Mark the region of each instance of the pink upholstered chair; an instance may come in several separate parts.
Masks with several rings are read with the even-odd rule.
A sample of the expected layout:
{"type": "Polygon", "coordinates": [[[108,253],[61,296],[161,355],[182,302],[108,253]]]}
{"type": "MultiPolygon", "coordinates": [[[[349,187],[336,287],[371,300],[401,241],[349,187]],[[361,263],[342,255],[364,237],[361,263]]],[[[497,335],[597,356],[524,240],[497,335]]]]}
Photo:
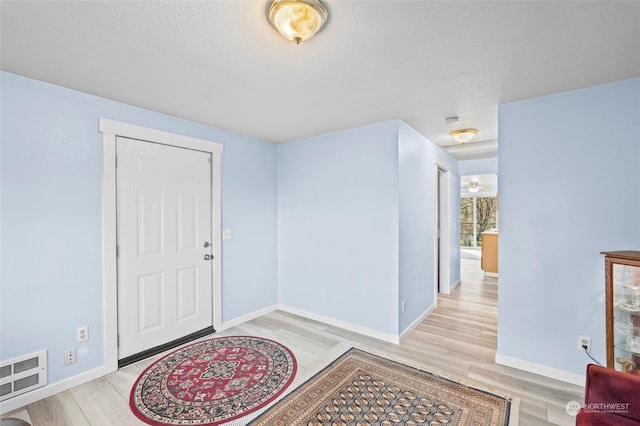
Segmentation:
{"type": "Polygon", "coordinates": [[[587,370],[584,405],[576,417],[576,426],[640,426],[640,376],[621,372],[592,364],[588,364],[587,370]]]}

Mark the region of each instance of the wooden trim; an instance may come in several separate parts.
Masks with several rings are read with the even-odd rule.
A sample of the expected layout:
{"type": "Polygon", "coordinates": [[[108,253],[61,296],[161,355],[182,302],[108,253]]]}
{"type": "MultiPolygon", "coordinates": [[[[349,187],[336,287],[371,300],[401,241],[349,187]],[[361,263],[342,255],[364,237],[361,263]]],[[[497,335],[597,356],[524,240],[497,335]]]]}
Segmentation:
{"type": "Polygon", "coordinates": [[[606,364],[608,368],[615,369],[614,360],[613,338],[614,336],[613,329],[613,292],[612,271],[613,263],[611,257],[607,256],[605,258],[605,303],[606,339],[607,344],[606,353],[606,364]]]}
{"type": "MultiPolygon", "coordinates": [[[[628,263],[631,265],[635,265],[636,267],[640,262],[640,251],[627,250],[625,251],[613,251],[601,252],[601,254],[614,258],[617,260],[626,260],[635,261],[639,262],[639,263],[628,263]]],[[[622,263],[621,261],[616,263],[622,263]]]]}
{"type": "MultiPolygon", "coordinates": [[[[626,265],[640,267],[640,251],[635,251],[628,250],[624,251],[611,251],[601,252],[605,257],[605,312],[606,332],[605,336],[606,342],[606,366],[615,370],[614,321],[615,311],[614,307],[613,268],[614,264],[626,265]]],[[[633,358],[637,362],[635,354],[633,358]]]]}

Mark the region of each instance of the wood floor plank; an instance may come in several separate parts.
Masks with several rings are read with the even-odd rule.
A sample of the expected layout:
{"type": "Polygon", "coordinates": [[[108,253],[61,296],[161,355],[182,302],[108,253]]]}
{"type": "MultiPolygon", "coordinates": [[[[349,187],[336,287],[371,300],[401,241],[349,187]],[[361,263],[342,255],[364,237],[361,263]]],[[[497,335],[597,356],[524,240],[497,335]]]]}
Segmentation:
{"type": "Polygon", "coordinates": [[[569,401],[576,400],[582,401],[583,388],[557,380],[547,379],[541,380],[540,376],[530,373],[522,374],[515,370],[507,373],[509,367],[503,368],[494,368],[495,364],[486,366],[473,365],[470,370],[469,377],[484,382],[502,386],[509,390],[515,391],[521,394],[526,395],[545,402],[558,404],[564,407],[569,401]]]}
{"type": "Polygon", "coordinates": [[[545,402],[527,398],[522,398],[520,402],[520,425],[526,426],[531,425],[546,425],[550,422],[547,421],[547,406],[545,402]]]}
{"type": "Polygon", "coordinates": [[[131,390],[136,380],[143,371],[140,365],[134,364],[120,369],[118,372],[110,374],[104,378],[106,379],[121,396],[126,400],[128,400],[131,390]]]}
{"type": "Polygon", "coordinates": [[[31,404],[27,408],[32,425],[43,426],[83,426],[91,424],[84,414],[83,407],[79,406],[74,399],[69,391],[65,391],[31,404]]]}
{"type": "Polygon", "coordinates": [[[21,408],[19,409],[10,411],[1,416],[0,417],[2,419],[17,419],[25,421],[31,424],[31,420],[28,412],[26,408],[21,408]]]}
{"type": "Polygon", "coordinates": [[[133,414],[128,405],[128,398],[124,398],[110,383],[106,378],[103,377],[87,383],[73,388],[70,391],[78,406],[82,407],[82,412],[91,425],[103,425],[107,426],[126,425],[147,425],[133,414]]]}
{"type": "Polygon", "coordinates": [[[547,418],[549,422],[555,424],[563,426],[575,426],[575,417],[567,414],[566,409],[566,404],[559,406],[553,404],[549,404],[547,410],[547,418]]]}

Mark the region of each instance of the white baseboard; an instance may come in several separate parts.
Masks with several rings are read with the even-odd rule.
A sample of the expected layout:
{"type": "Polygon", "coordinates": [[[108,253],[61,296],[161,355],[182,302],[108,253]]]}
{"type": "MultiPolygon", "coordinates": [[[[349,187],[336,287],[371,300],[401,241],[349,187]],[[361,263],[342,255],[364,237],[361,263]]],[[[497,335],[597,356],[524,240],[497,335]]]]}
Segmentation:
{"type": "Polygon", "coordinates": [[[252,312],[247,314],[222,323],[220,331],[225,330],[234,326],[238,325],[274,311],[278,309],[278,305],[271,305],[252,312]]]}
{"type": "Polygon", "coordinates": [[[488,277],[493,277],[498,278],[498,273],[490,272],[484,272],[484,275],[488,277]]]}
{"type": "Polygon", "coordinates": [[[454,291],[452,290],[454,289],[461,284],[461,279],[458,279],[454,284],[450,286],[450,291],[454,291]]]}
{"type": "Polygon", "coordinates": [[[407,327],[405,329],[400,335],[399,341],[401,342],[425,319],[436,307],[435,303],[429,307],[414,321],[407,327]]]}
{"type": "Polygon", "coordinates": [[[97,368],[62,380],[14,397],[0,403],[0,414],[4,414],[40,400],[51,396],[55,394],[83,384],[99,378],[111,373],[105,365],[97,368]]]}
{"type": "Polygon", "coordinates": [[[495,359],[496,364],[498,364],[515,368],[532,373],[580,386],[585,386],[585,375],[576,374],[561,370],[522,360],[499,354],[496,354],[495,359]]]}
{"type": "Polygon", "coordinates": [[[278,305],[278,309],[289,313],[321,322],[330,325],[338,327],[374,338],[380,340],[396,344],[400,343],[399,336],[366,327],[337,319],[300,309],[284,305],[278,305]]]}

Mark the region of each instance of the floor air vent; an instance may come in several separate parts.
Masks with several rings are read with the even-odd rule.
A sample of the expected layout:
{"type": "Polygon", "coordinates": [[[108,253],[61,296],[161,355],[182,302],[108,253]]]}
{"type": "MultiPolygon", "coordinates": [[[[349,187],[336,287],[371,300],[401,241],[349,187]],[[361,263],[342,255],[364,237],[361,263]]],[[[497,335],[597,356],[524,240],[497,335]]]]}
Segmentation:
{"type": "Polygon", "coordinates": [[[43,386],[47,384],[47,351],[41,351],[32,354],[23,356],[7,361],[0,362],[0,401],[5,400],[43,386]]]}

